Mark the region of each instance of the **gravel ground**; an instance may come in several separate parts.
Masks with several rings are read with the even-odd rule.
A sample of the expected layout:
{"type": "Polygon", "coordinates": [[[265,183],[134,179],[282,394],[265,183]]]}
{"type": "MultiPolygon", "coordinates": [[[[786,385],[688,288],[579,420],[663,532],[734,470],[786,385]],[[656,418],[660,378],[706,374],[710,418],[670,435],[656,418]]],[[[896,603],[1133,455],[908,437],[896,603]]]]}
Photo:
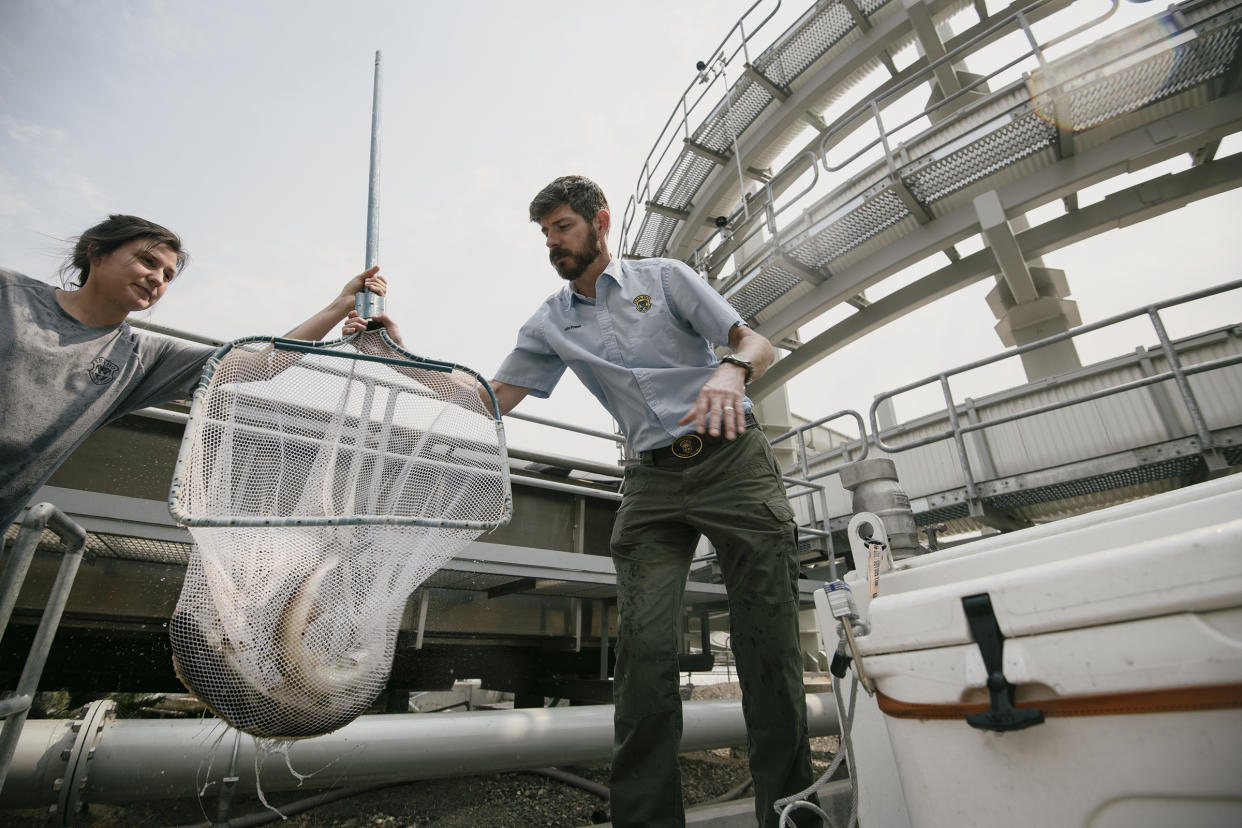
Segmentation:
{"type": "MultiPolygon", "coordinates": [[[[528,771],[472,777],[420,781],[372,790],[323,804],[298,814],[290,814],[284,823],[272,813],[275,823],[298,828],[382,828],[388,826],[404,828],[522,828],[538,826],[577,828],[606,820],[606,803],[598,796],[571,784],[528,771]]],[[[727,748],[687,754],[680,757],[686,806],[702,804],[725,795],[749,780],[744,751],[727,748]]],[[[186,800],[114,807],[93,806],[86,824],[106,828],[154,828],[158,826],[207,825],[215,815],[215,797],[201,801],[186,800]]],[[[23,828],[48,825],[45,813],[29,811],[0,812],[0,825],[23,828]]],[[[836,747],[836,736],[812,739],[814,771],[818,775],[826,769],[836,747]]],[[[691,699],[728,698],[739,696],[737,683],[695,686],[691,699]]],[[[562,770],[606,787],[609,769],[607,763],[586,767],[562,766],[562,770]]],[[[258,801],[237,800],[230,810],[230,818],[268,813],[258,801]]],[[[310,791],[301,794],[288,792],[268,798],[277,809],[317,793],[310,791]]]]}

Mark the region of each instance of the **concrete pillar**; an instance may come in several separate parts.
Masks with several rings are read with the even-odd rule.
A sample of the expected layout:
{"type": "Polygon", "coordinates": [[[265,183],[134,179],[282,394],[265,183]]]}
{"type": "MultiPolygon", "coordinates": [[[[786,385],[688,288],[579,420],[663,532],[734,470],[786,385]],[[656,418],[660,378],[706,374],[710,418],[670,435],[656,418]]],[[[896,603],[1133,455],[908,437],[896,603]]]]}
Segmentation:
{"type": "MultiPolygon", "coordinates": [[[[1016,301],[1005,282],[1001,279],[987,296],[988,303],[998,320],[995,329],[1003,344],[1008,348],[1025,345],[1070,329],[1082,323],[1076,302],[1068,298],[1069,287],[1063,270],[1043,267],[1030,267],[1029,271],[1038,294],[1034,299],[1024,302],[1016,301]]],[[[1020,355],[1028,381],[1033,381],[1081,367],[1081,361],[1072,340],[1066,340],[1020,355]]]]}
{"type": "MultiPolygon", "coordinates": [[[[996,259],[1000,273],[986,299],[998,322],[995,329],[1003,344],[1009,348],[1024,345],[1068,330],[1082,323],[1076,302],[1068,298],[1070,291],[1064,270],[1045,267],[1040,259],[1026,260],[1015,235],[1028,227],[1024,214],[1008,220],[997,192],[991,191],[976,197],[972,203],[980,222],[980,232],[996,259]]],[[[1023,354],[1021,359],[1029,382],[1082,367],[1074,343],[1067,340],[1023,354]]]]}

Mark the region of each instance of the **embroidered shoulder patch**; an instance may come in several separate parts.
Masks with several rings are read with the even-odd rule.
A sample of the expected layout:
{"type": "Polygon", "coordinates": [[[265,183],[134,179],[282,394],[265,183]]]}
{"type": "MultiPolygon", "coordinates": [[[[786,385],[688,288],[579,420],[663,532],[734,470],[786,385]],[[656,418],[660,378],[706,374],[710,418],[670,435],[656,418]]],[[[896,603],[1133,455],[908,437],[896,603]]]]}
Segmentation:
{"type": "Polygon", "coordinates": [[[645,293],[636,297],[633,302],[637,310],[641,313],[647,313],[651,308],[651,297],[645,293]]]}

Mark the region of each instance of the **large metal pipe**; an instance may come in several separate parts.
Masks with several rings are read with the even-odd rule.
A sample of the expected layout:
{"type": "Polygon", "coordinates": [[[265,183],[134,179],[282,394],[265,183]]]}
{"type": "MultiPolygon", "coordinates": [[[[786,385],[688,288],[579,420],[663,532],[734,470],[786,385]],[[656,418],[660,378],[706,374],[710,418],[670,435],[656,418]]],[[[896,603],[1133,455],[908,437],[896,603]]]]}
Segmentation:
{"type": "MultiPolygon", "coordinates": [[[[290,773],[283,756],[256,748],[255,740],[214,720],[113,719],[111,701],[94,702],[81,720],[33,720],[26,723],[9,770],[9,782],[0,798],[0,808],[52,807],[65,820],[89,803],[119,803],[203,796],[214,800],[235,776],[235,793],[255,793],[257,779],[265,792],[324,786],[354,786],[470,775],[610,760],[613,731],[613,705],[425,714],[368,715],[333,733],[288,744],[288,762],[299,774],[312,774],[304,782],[290,773]]],[[[745,744],[746,736],[740,700],[712,700],[684,703],[682,752],[745,744]]],[[[831,693],[807,695],[808,723],[812,737],[839,733],[838,717],[831,693]]]]}

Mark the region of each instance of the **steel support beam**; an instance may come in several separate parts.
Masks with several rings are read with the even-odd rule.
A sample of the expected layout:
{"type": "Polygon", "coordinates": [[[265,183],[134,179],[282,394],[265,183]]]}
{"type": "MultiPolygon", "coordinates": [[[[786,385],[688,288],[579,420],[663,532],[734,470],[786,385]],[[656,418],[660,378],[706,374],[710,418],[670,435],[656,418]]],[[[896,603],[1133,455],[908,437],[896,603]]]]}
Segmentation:
{"type": "MultiPolygon", "coordinates": [[[[860,31],[867,32],[872,28],[871,22],[861,11],[854,0],[839,0],[840,5],[847,9],[860,31]]],[[[883,49],[877,57],[887,70],[891,76],[896,76],[898,71],[888,51],[883,49]]]]}
{"type": "Polygon", "coordinates": [[[973,204],[985,242],[992,251],[1002,276],[1015,301],[1019,304],[1035,301],[1039,295],[1029,268],[1006,217],[998,195],[995,191],[990,191],[975,198],[973,204]]]}
{"type": "MultiPolygon", "coordinates": [[[[1112,194],[1101,201],[1022,232],[1015,240],[1024,257],[1035,258],[1090,237],[1167,213],[1200,199],[1242,186],[1242,156],[1235,155],[1177,174],[1169,174],[1112,194]]],[[[884,297],[802,344],[800,348],[777,361],[764,375],[748,386],[747,394],[758,401],[828,355],[916,309],[951,294],[994,273],[998,265],[992,252],[985,248],[884,297]]],[[[771,338],[774,334],[761,326],[760,331],[771,338]]]]}
{"type": "Polygon", "coordinates": [[[698,156],[715,163],[723,167],[729,164],[732,160],[730,155],[718,152],[702,145],[688,138],[684,138],[683,143],[687,150],[698,156]]]}
{"type": "MultiPolygon", "coordinates": [[[[904,7],[912,25],[916,37],[929,63],[937,61],[946,56],[947,51],[938,33],[929,8],[923,0],[904,0],[904,7]]],[[[936,82],[943,96],[948,97],[960,91],[961,87],[954,68],[948,61],[937,67],[934,71],[936,82]]]]}
{"type": "MultiPolygon", "coordinates": [[[[1242,130],[1242,93],[1236,93],[1116,136],[1096,147],[996,189],[1006,214],[1022,213],[1096,183],[1167,160],[1211,140],[1242,130]]],[[[915,263],[980,231],[972,205],[965,204],[915,229],[902,238],[851,265],[794,303],[774,313],[758,330],[770,339],[781,339],[831,307],[915,263]]],[[[1203,197],[1238,186],[1229,172],[1237,162],[1233,156],[1195,169],[1212,171],[1196,180],[1196,192],[1171,195],[1182,200],[1177,204],[1156,203],[1149,212],[1141,204],[1133,205],[1134,213],[1126,222],[1133,223],[1203,197]]],[[[1145,199],[1144,184],[1124,191],[1145,199]]],[[[1153,182],[1146,182],[1153,198],[1160,199],[1153,182]]],[[[1028,259],[1042,254],[1023,246],[1028,259]]],[[[1067,239],[1053,249],[1078,239],[1067,239]]],[[[989,253],[992,269],[997,265],[989,253]]]]}
{"type": "MultiPolygon", "coordinates": [[[[882,95],[926,69],[929,61],[923,56],[897,72],[885,50],[912,33],[911,22],[903,14],[888,14],[866,27],[859,26],[862,36],[846,45],[837,57],[811,75],[799,79],[798,89],[770,116],[753,123],[739,139],[739,152],[745,164],[757,167],[767,163],[766,155],[785,138],[799,120],[805,121],[814,101],[822,97],[824,91],[839,86],[877,60],[889,67],[891,78],[872,91],[871,98],[882,95]]],[[[732,178],[713,173],[695,195],[691,221],[674,230],[664,255],[685,260],[703,239],[702,228],[710,226],[710,217],[731,209],[720,201],[735,184],[732,178]]],[[[984,34],[994,23],[1030,5],[1029,0],[1016,0],[975,26],[952,37],[945,45],[949,51],[984,34]]],[[[805,166],[805,154],[819,150],[820,135],[816,135],[794,158],[789,167],[776,174],[783,183],[773,186],[773,196],[777,197],[795,183],[805,166]]],[[[1028,21],[1035,24],[1069,5],[1073,0],[1055,0],[1028,11],[1028,21]]],[[[837,133],[838,141],[852,135],[862,123],[870,120],[871,114],[865,110],[852,125],[847,125],[837,133]]],[[[1019,29],[1015,25],[996,29],[980,46],[986,46],[1019,29]]],[[[933,15],[949,9],[953,2],[936,0],[930,6],[933,15]]],[[[752,215],[760,212],[752,205],[752,215]]]]}
{"type": "Polygon", "coordinates": [[[790,90],[770,79],[750,63],[745,63],[745,75],[755,82],[762,86],[773,98],[782,103],[790,97],[790,90]]]}
{"type": "MultiPolygon", "coordinates": [[[[739,152],[745,165],[762,166],[768,162],[765,157],[813,107],[813,103],[822,97],[825,91],[836,87],[877,60],[891,66],[886,49],[913,32],[910,22],[903,14],[888,14],[861,31],[863,36],[845,45],[835,60],[829,61],[812,75],[799,79],[799,86],[771,115],[752,124],[738,140],[739,152]]],[[[703,239],[699,235],[709,218],[728,209],[720,204],[721,198],[736,184],[731,177],[712,174],[694,197],[691,220],[675,230],[664,255],[686,259],[703,239]]],[[[919,58],[872,92],[877,96],[926,69],[927,59],[919,58]]],[[[950,39],[946,46],[952,49],[987,30],[986,24],[982,23],[950,39]]],[[[1042,19],[1067,4],[1072,0],[1057,0],[1030,12],[1030,20],[1042,19]]],[[[1011,14],[1029,3],[1019,0],[989,18],[994,21],[1011,14]]],[[[952,7],[952,0],[936,0],[929,5],[933,16],[952,7]]],[[[796,158],[819,146],[818,135],[796,158]]],[[[1014,29],[995,31],[992,40],[1002,37],[1014,29]]],[[[854,128],[845,128],[839,134],[841,139],[853,133],[854,128]]],[[[796,175],[785,178],[790,186],[796,179],[796,175]]],[[[869,120],[870,114],[865,112],[860,121],[869,120]]]]}
{"type": "Polygon", "coordinates": [[[818,285],[824,282],[827,276],[813,269],[809,268],[791,257],[785,251],[781,250],[776,255],[775,262],[778,266],[792,273],[803,281],[813,285],[818,285]]]}
{"type": "Polygon", "coordinates": [[[684,221],[688,219],[691,214],[689,211],[663,205],[653,201],[648,201],[645,205],[646,209],[650,212],[684,221]]]}

